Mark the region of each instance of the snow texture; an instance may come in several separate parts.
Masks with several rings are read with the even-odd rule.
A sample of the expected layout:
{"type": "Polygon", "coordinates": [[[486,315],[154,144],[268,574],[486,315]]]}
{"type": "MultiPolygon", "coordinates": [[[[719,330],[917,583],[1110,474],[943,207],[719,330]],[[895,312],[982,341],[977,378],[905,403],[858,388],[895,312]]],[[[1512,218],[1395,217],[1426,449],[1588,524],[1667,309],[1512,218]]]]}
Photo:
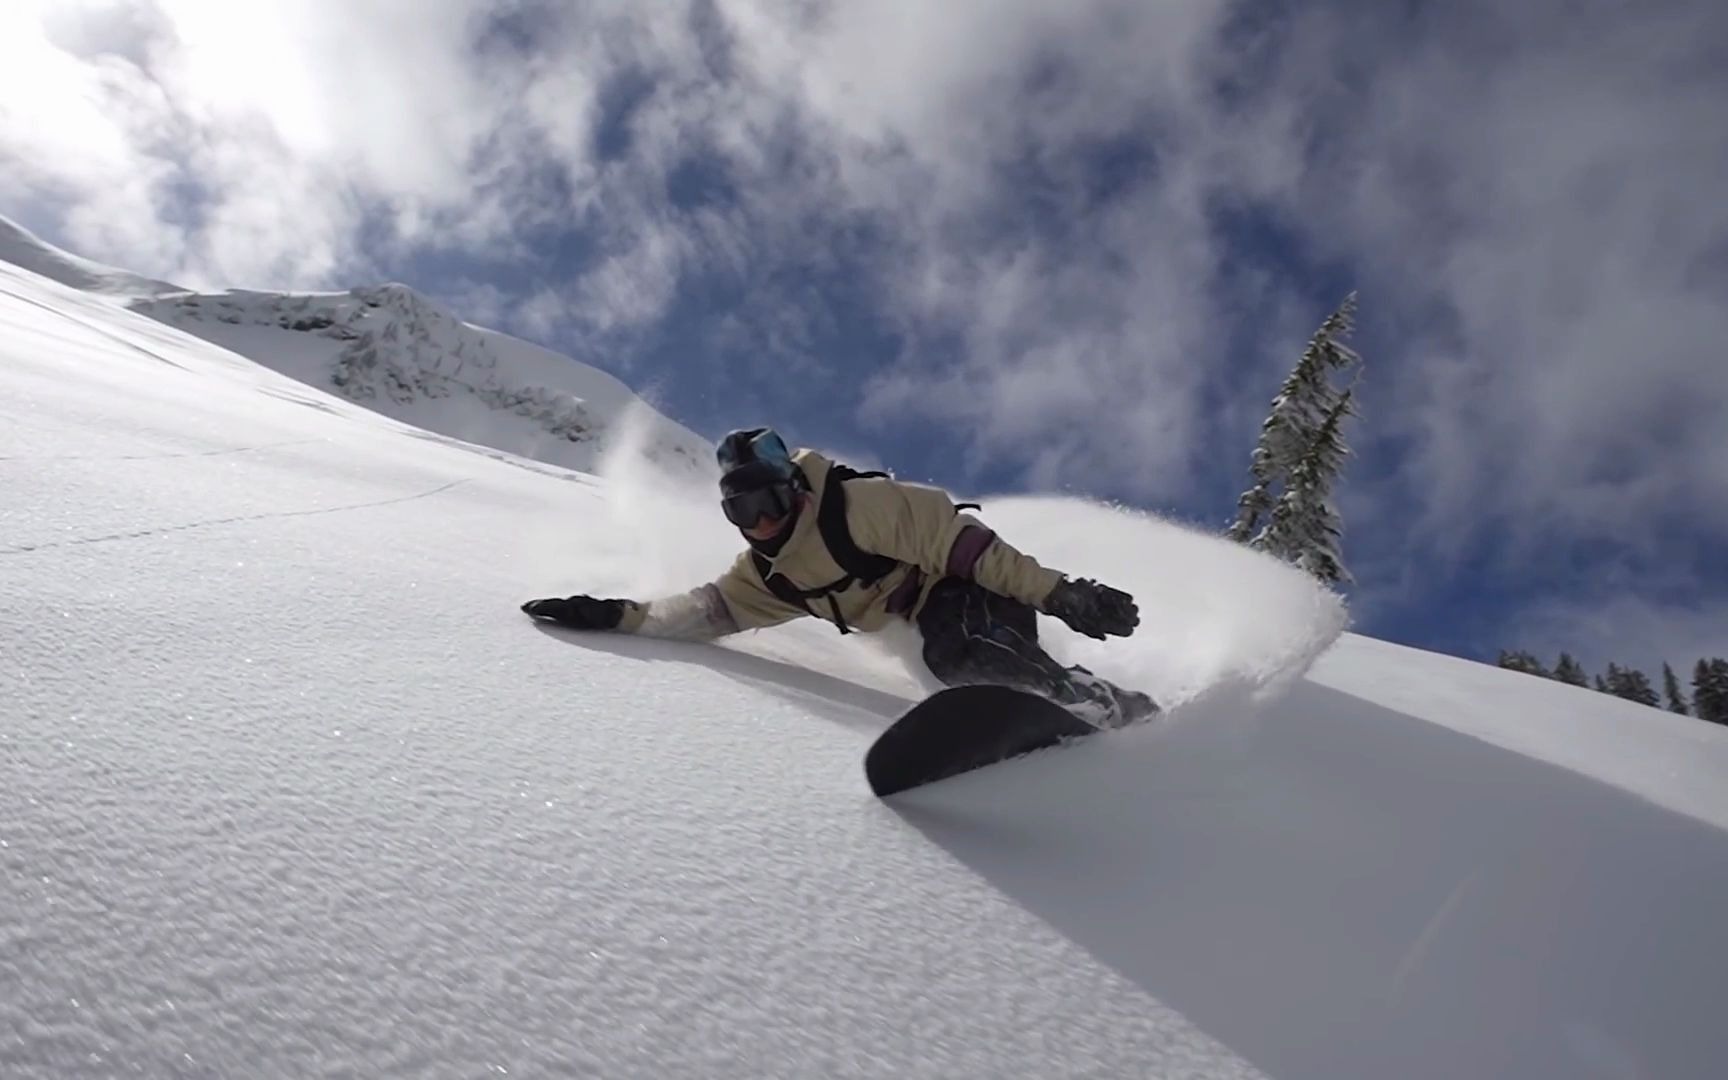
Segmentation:
{"type": "Polygon", "coordinates": [[[638,409],[604,416],[613,435],[594,475],[484,447],[528,422],[504,410],[462,442],[438,438],[211,343],[31,271],[0,265],[0,1076],[1124,1077],[1703,1077],[1720,1075],[1728,949],[1728,732],[1584,690],[1347,635],[1337,598],[1267,556],[1157,519],[1065,499],[985,499],[986,520],[1050,564],[1131,588],[1146,614],[1134,639],[1097,644],[1046,620],[1053,650],[1175,704],[1169,719],[878,802],[865,789],[859,761],[874,736],[927,685],[908,635],[843,638],[808,621],[709,647],[564,632],[529,622],[515,608],[531,595],[683,588],[719,570],[736,544],[695,472],[667,475],[645,452],[664,432],[638,409]]]}

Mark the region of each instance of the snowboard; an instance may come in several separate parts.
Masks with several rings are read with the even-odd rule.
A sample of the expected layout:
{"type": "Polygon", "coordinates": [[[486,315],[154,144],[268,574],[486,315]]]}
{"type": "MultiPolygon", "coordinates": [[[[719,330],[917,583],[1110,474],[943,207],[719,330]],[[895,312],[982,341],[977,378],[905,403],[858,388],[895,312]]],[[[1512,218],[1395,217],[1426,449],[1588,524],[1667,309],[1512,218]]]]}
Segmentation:
{"type": "Polygon", "coordinates": [[[876,739],[864,758],[865,775],[874,794],[884,796],[950,777],[1094,733],[1098,729],[1046,698],[1000,685],[975,685],[943,689],[910,708],[876,739]]]}

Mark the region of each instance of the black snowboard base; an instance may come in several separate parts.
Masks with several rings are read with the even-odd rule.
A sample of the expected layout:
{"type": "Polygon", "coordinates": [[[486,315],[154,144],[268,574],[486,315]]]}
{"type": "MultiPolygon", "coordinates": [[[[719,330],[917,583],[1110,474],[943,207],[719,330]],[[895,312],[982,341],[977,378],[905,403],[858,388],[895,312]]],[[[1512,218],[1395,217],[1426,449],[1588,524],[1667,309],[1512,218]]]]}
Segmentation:
{"type": "Polygon", "coordinates": [[[880,735],[865,756],[865,773],[873,793],[883,796],[950,777],[1094,733],[1099,730],[1050,700],[1005,686],[979,685],[943,689],[913,706],[880,735]]]}

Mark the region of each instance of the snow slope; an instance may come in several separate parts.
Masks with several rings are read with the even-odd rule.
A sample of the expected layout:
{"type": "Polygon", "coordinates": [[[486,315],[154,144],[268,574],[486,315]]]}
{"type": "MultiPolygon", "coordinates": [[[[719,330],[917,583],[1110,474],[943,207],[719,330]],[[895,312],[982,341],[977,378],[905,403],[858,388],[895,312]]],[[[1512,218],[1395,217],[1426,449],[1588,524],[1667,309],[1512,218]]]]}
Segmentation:
{"type": "Polygon", "coordinates": [[[591,470],[621,435],[619,421],[632,415],[639,430],[637,451],[660,469],[681,476],[708,476],[711,450],[707,441],[655,411],[614,376],[520,340],[463,322],[411,288],[398,284],[355,288],[343,293],[281,293],[241,290],[205,295],[83,259],[54,247],[0,217],[0,260],[116,302],[281,372],[429,432],[569,468],[591,470]]]}
{"type": "Polygon", "coordinates": [[[94,262],[61,250],[47,243],[14,222],[0,216],[0,262],[9,263],[74,288],[123,298],[146,297],[185,291],[181,287],[94,262]]]}
{"type": "Polygon", "coordinates": [[[1337,602],[1269,559],[1161,521],[1053,499],[987,499],[991,524],[1054,564],[1129,584],[1147,606],[1144,633],[1105,646],[1051,629],[1052,647],[1182,704],[1169,720],[877,802],[862,785],[861,753],[921,685],[904,638],[844,640],[812,623],[709,647],[573,634],[532,624],[515,609],[529,595],[685,586],[722,566],[733,542],[703,485],[657,476],[621,437],[593,476],[424,434],[86,292],[0,264],[0,1056],[3,1077],[158,1076],[1706,1077],[1720,1075],[1728,950],[1728,739],[1715,728],[1584,691],[1344,634],[1337,602]]]}

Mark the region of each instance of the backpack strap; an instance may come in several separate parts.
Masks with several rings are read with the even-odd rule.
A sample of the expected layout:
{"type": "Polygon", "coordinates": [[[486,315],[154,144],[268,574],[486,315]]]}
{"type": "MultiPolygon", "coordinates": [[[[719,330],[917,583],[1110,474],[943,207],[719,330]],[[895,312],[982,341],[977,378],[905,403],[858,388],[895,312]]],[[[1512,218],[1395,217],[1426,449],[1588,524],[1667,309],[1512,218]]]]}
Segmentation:
{"type": "Polygon", "coordinates": [[[890,557],[865,552],[856,545],[849,530],[844,482],[854,479],[888,477],[887,473],[879,471],[860,472],[841,464],[835,464],[830,468],[818,512],[818,526],[825,545],[837,564],[851,576],[865,584],[872,584],[889,574],[901,564],[890,557]]]}
{"type": "Polygon", "coordinates": [[[764,585],[778,598],[791,605],[802,607],[812,615],[817,614],[809,607],[807,594],[795,586],[784,575],[773,572],[767,558],[759,552],[752,550],[751,557],[753,565],[764,585]]]}
{"type": "Polygon", "coordinates": [[[773,571],[766,557],[752,550],[751,555],[753,566],[766,587],[778,598],[791,605],[801,607],[812,616],[821,617],[810,604],[811,599],[827,598],[830,613],[829,617],[843,635],[852,632],[839,609],[835,594],[844,591],[854,583],[855,576],[849,573],[826,585],[811,589],[800,589],[782,574],[773,571]]]}
{"type": "Polygon", "coordinates": [[[753,565],[764,584],[775,596],[788,604],[801,607],[811,615],[820,617],[810,604],[811,599],[827,598],[831,620],[843,635],[852,632],[841,614],[835,596],[858,582],[871,585],[890,573],[901,564],[891,557],[864,552],[853,540],[846,518],[847,507],[843,485],[846,480],[889,476],[883,471],[862,472],[835,463],[830,468],[817,512],[818,530],[830,555],[845,573],[835,581],[813,589],[800,589],[783,575],[773,571],[767,558],[753,549],[751,556],[753,565]]]}

